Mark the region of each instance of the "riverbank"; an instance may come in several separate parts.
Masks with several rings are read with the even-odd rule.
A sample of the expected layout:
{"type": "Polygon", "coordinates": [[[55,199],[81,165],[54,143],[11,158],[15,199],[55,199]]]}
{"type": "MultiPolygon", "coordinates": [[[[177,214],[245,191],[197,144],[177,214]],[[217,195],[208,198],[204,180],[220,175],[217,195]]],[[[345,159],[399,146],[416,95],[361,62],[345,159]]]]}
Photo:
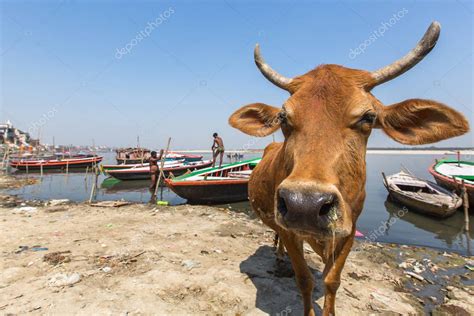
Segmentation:
{"type": "MultiPolygon", "coordinates": [[[[439,149],[382,149],[368,149],[366,154],[375,154],[380,155],[384,154],[393,155],[453,155],[457,155],[457,150],[439,149]]],[[[237,150],[228,149],[225,153],[233,153],[256,154],[263,154],[264,149],[246,150],[237,149],[237,150]]],[[[205,153],[210,154],[213,152],[210,150],[178,150],[179,152],[184,153],[205,153]]],[[[470,156],[474,155],[474,150],[460,150],[462,156],[470,156]]]]}
{"type": "Polygon", "coordinates": [[[38,182],[38,178],[19,178],[4,174],[0,174],[0,190],[11,189],[20,188],[24,186],[34,184],[38,182]]]}
{"type": "MultiPolygon", "coordinates": [[[[273,233],[259,222],[243,214],[216,207],[186,205],[163,207],[135,204],[118,207],[95,206],[57,201],[31,205],[19,204],[0,207],[0,270],[0,310],[2,314],[21,314],[29,312],[40,314],[108,314],[112,313],[149,314],[272,314],[290,312],[296,315],[301,314],[301,301],[288,260],[282,265],[276,265],[272,245],[273,233]]],[[[339,313],[364,314],[418,314],[435,310],[441,314],[466,315],[474,313],[473,272],[466,268],[467,258],[430,249],[387,244],[363,243],[359,241],[354,247],[344,270],[336,304],[339,313]]],[[[321,283],[322,261],[307,247],[306,256],[317,281],[314,296],[316,307],[322,307],[324,298],[321,283]]]]}

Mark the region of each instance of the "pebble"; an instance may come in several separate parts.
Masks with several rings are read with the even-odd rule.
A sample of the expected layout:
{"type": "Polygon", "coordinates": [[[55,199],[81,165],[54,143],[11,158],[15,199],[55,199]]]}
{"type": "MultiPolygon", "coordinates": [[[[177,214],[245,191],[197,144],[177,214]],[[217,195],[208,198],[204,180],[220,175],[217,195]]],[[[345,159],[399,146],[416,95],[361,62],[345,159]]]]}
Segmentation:
{"type": "Polygon", "coordinates": [[[78,273],[67,274],[63,273],[59,273],[54,275],[48,280],[48,285],[51,287],[59,287],[63,286],[72,285],[79,282],[81,279],[81,275],[78,273]]]}

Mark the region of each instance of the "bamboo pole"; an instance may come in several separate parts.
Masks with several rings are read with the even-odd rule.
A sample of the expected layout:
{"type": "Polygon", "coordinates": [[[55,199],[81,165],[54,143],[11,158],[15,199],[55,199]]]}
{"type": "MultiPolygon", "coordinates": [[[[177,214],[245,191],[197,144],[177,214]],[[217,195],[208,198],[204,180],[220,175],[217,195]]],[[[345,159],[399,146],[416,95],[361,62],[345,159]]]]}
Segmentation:
{"type": "Polygon", "coordinates": [[[89,166],[86,166],[86,169],[84,181],[87,181],[87,177],[89,169],[89,166]]]}
{"type": "Polygon", "coordinates": [[[95,194],[96,189],[98,180],[98,175],[97,168],[94,169],[95,175],[95,180],[91,189],[90,197],[89,199],[89,203],[92,203],[93,198],[95,194]]]}
{"type": "Polygon", "coordinates": [[[462,191],[461,189],[462,194],[464,210],[464,214],[465,230],[467,233],[469,230],[469,203],[467,191],[464,180],[462,180],[462,191]]]}
{"type": "Polygon", "coordinates": [[[158,187],[159,187],[162,176],[164,179],[164,174],[163,170],[166,157],[168,153],[171,140],[171,137],[169,137],[166,149],[162,157],[161,156],[160,168],[160,172],[159,176],[152,199],[156,199],[158,187]]]}

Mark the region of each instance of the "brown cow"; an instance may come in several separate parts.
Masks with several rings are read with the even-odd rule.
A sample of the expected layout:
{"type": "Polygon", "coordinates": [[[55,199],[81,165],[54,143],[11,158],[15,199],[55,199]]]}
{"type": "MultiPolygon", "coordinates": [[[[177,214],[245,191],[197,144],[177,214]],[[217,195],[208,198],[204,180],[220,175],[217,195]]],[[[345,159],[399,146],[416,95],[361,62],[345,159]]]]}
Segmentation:
{"type": "Polygon", "coordinates": [[[274,71],[261,57],[258,44],[255,49],[255,62],[265,77],[275,85],[288,91],[291,95],[281,109],[260,103],[251,104],[241,108],[230,117],[229,123],[234,127],[252,136],[267,136],[281,128],[285,138],[284,143],[273,143],[266,147],[262,160],[253,172],[249,184],[249,195],[252,207],[265,224],[278,233],[291,259],[297,283],[303,297],[305,315],[315,315],[312,303],[313,278],[304,258],[303,241],[307,242],[322,258],[325,264],[323,275],[325,290],[324,315],[335,315],[335,296],[340,283],[340,274],[353,243],[357,220],[362,210],[365,197],[366,164],[365,160],[367,141],[373,127],[381,129],[391,138],[403,144],[415,145],[431,143],[466,133],[470,127],[463,115],[443,104],[432,100],[411,99],[385,107],[370,91],[376,86],[400,75],[412,67],[431,51],[439,36],[440,24],[433,22],[418,45],[405,56],[392,64],[373,72],[346,68],[338,65],[322,65],[299,77],[287,78],[274,71]]]}

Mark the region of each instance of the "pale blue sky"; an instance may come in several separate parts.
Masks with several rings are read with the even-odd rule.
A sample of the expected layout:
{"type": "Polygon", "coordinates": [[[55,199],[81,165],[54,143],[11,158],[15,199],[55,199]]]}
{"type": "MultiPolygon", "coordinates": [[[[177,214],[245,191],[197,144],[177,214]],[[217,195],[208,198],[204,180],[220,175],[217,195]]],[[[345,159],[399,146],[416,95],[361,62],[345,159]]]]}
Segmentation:
{"type": "MultiPolygon", "coordinates": [[[[464,113],[470,122],[474,122],[472,99],[473,1],[264,1],[257,4],[252,1],[1,1],[0,93],[1,121],[9,119],[18,127],[37,135],[40,125],[42,142],[51,143],[53,135],[59,144],[98,144],[116,146],[134,145],[139,134],[142,144],[153,148],[164,146],[168,136],[173,136],[173,148],[210,148],[211,134],[215,131],[223,135],[227,148],[263,148],[272,138],[256,141],[227,125],[228,116],[242,105],[259,101],[279,107],[289,95],[264,79],[253,63],[253,46],[259,41],[266,60],[280,72],[288,76],[300,75],[322,63],[335,63],[354,68],[373,70],[385,65],[400,57],[415,45],[432,20],[440,21],[442,29],[438,45],[427,58],[406,74],[374,90],[374,94],[386,104],[419,97],[441,101],[464,113]],[[360,54],[356,56],[349,53],[366,40],[385,23],[389,23],[394,13],[402,16],[360,54]],[[128,53],[122,54],[116,52],[131,43],[128,53]],[[156,25],[152,28],[147,24],[153,21],[156,25]]],[[[474,146],[473,133],[439,144],[439,146],[474,146]]],[[[379,132],[375,132],[370,139],[370,146],[393,146],[397,144],[379,132]]]]}

